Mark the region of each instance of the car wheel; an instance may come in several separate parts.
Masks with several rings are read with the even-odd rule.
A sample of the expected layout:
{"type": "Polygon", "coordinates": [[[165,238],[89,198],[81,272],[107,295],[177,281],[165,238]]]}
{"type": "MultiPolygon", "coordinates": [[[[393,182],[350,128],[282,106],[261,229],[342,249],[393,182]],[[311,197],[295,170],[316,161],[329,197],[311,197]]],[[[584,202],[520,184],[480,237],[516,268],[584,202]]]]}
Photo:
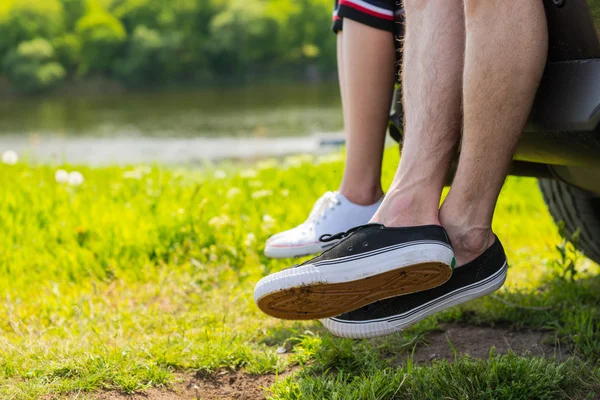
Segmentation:
{"type": "Polygon", "coordinates": [[[545,179],[539,179],[539,185],[545,201],[551,215],[556,223],[564,220],[565,233],[569,238],[580,228],[580,234],[578,244],[578,249],[584,253],[584,255],[597,263],[600,263],[600,196],[590,192],[585,191],[557,180],[545,179]]]}

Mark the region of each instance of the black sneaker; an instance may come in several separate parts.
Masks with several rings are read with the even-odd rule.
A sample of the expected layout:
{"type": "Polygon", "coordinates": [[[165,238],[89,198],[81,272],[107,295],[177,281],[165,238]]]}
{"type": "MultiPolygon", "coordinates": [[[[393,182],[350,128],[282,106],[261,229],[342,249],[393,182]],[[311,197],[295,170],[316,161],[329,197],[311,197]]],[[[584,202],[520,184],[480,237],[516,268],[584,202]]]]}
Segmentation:
{"type": "Polygon", "coordinates": [[[401,296],[381,301],[333,318],[322,320],[323,325],[332,333],[337,336],[351,338],[368,338],[386,335],[400,331],[433,314],[445,309],[491,293],[499,289],[505,281],[508,267],[504,250],[497,237],[492,246],[480,256],[471,262],[455,269],[451,278],[445,284],[430,290],[405,296],[401,296]]]}
{"type": "Polygon", "coordinates": [[[430,289],[442,284],[450,278],[454,262],[454,255],[445,230],[440,226],[435,225],[401,228],[388,228],[379,224],[369,224],[354,228],[347,232],[334,235],[322,235],[321,241],[342,240],[318,256],[300,265],[270,275],[258,281],[254,293],[255,301],[262,311],[277,318],[298,320],[327,318],[345,313],[383,299],[430,289]]]}

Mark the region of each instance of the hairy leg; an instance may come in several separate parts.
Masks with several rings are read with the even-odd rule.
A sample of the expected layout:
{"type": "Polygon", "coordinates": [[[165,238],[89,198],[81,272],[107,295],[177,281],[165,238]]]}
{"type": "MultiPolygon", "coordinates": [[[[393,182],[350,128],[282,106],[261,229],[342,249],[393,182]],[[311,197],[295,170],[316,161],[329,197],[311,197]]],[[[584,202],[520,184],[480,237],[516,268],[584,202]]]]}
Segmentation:
{"type": "Polygon", "coordinates": [[[454,155],[460,132],[462,76],[465,38],[463,5],[462,0],[405,0],[406,28],[404,51],[403,88],[405,119],[405,134],[401,161],[390,189],[378,211],[372,220],[390,226],[411,226],[431,224],[439,224],[438,215],[440,198],[449,165],[454,155]]]}
{"type": "Polygon", "coordinates": [[[440,220],[448,232],[454,248],[458,265],[471,261],[491,245],[494,238],[491,228],[492,219],[496,201],[504,181],[519,138],[526,122],[545,64],[547,52],[547,29],[542,0],[526,0],[510,6],[499,0],[465,0],[466,32],[466,45],[464,79],[464,127],[459,164],[453,184],[440,212],[440,220]]]}
{"type": "Polygon", "coordinates": [[[372,204],[379,200],[383,193],[381,185],[381,167],[385,137],[393,91],[395,67],[394,39],[392,33],[373,28],[349,19],[345,19],[342,33],[343,39],[338,37],[338,61],[347,145],[347,155],[344,173],[339,191],[353,203],[364,205],[372,204]]]}

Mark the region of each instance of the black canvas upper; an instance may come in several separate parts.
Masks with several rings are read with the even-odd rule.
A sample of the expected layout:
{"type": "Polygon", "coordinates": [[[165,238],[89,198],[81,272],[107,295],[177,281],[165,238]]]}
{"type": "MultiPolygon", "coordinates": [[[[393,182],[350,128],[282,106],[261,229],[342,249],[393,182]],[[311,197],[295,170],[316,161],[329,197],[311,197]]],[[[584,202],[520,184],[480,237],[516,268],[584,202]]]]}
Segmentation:
{"type": "Polygon", "coordinates": [[[444,284],[435,288],[421,292],[396,297],[380,301],[351,312],[340,315],[333,319],[345,322],[358,322],[384,318],[390,318],[394,316],[407,313],[425,304],[440,298],[447,294],[466,287],[477,284],[485,284],[488,280],[493,279],[493,275],[503,268],[506,261],[505,252],[497,236],[495,242],[480,256],[468,264],[454,269],[452,277],[444,284]]]}
{"type": "MultiPolygon", "coordinates": [[[[301,265],[337,259],[343,257],[354,256],[396,245],[418,241],[427,241],[438,242],[450,247],[450,242],[445,230],[441,226],[435,225],[415,226],[417,227],[390,228],[380,224],[368,224],[352,229],[349,234],[335,245],[328,249],[318,256],[307,261],[301,265]]],[[[339,235],[324,235],[323,239],[326,241],[339,235]]]]}

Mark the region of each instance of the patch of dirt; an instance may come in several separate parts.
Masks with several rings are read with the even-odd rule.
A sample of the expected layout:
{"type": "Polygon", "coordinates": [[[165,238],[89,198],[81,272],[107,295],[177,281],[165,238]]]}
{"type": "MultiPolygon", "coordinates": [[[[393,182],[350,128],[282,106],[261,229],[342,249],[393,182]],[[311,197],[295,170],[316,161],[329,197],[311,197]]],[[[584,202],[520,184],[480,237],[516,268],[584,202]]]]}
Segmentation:
{"type": "Polygon", "coordinates": [[[465,354],[475,358],[488,358],[491,348],[495,346],[495,354],[504,354],[511,350],[518,354],[529,353],[535,356],[542,356],[560,359],[565,358],[568,354],[563,354],[559,349],[549,344],[544,340],[547,334],[541,331],[523,330],[517,330],[500,327],[483,327],[455,324],[441,324],[441,331],[426,334],[426,342],[418,345],[414,354],[414,362],[423,363],[441,359],[454,360],[453,346],[459,356],[465,354]]]}
{"type": "MultiPolygon", "coordinates": [[[[547,333],[539,331],[510,329],[505,327],[482,327],[452,323],[440,325],[441,331],[426,333],[425,342],[417,345],[414,354],[414,361],[421,364],[443,359],[454,360],[453,346],[458,355],[467,354],[474,358],[488,358],[491,347],[495,346],[495,354],[504,354],[511,350],[518,354],[528,353],[532,355],[562,359],[569,355],[545,341],[547,333]]],[[[149,389],[143,393],[130,396],[113,392],[98,393],[93,399],[100,400],[173,400],[177,399],[200,400],[252,400],[265,398],[263,388],[271,386],[277,379],[282,379],[292,371],[277,376],[273,375],[255,376],[237,372],[224,371],[208,376],[182,374],[178,376],[180,383],[175,384],[172,389],[149,389]]],[[[408,355],[404,354],[396,361],[401,362],[405,361],[408,355]]]]}
{"type": "Polygon", "coordinates": [[[160,389],[156,388],[150,389],[141,394],[127,395],[114,392],[105,392],[93,397],[98,400],[171,400],[179,399],[196,400],[252,400],[265,398],[263,388],[271,386],[276,380],[285,377],[288,373],[277,375],[265,375],[259,376],[249,375],[239,372],[222,371],[214,375],[207,376],[180,374],[180,383],[174,385],[173,389],[160,389]]]}

